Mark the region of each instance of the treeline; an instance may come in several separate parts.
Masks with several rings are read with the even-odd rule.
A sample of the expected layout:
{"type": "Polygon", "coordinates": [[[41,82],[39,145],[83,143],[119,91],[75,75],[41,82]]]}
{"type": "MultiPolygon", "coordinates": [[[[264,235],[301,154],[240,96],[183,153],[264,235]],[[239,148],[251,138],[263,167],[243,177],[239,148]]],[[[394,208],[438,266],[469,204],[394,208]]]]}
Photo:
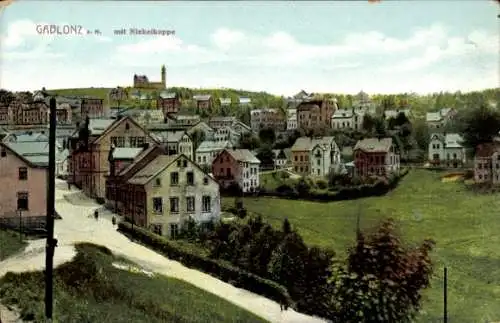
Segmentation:
{"type": "MultiPolygon", "coordinates": [[[[284,219],[281,229],[277,229],[262,220],[261,216],[249,216],[247,220],[215,223],[213,227],[203,229],[190,222],[184,228],[178,238],[190,241],[201,249],[208,249],[207,260],[202,260],[202,256],[193,256],[193,252],[184,251],[185,255],[172,251],[173,242],[159,238],[152,242],[153,234],[147,234],[145,229],[131,229],[130,225],[121,225],[120,229],[139,238],[147,244],[153,243],[155,249],[168,250],[168,254],[183,262],[189,261],[190,266],[215,274],[225,272],[225,280],[243,288],[271,297],[286,306],[290,305],[299,311],[311,315],[319,316],[335,322],[406,322],[415,316],[420,308],[422,290],[429,286],[432,270],[430,255],[434,242],[426,240],[416,247],[408,247],[397,233],[393,219],[385,220],[378,226],[365,232],[357,231],[355,245],[347,251],[347,257],[340,256],[330,249],[306,245],[300,233],[295,230],[287,219],[284,219]],[[228,274],[229,265],[240,269],[240,277],[228,274]],[[262,287],[257,288],[256,282],[262,287]]],[[[239,204],[240,211],[245,209],[239,204]]]]}

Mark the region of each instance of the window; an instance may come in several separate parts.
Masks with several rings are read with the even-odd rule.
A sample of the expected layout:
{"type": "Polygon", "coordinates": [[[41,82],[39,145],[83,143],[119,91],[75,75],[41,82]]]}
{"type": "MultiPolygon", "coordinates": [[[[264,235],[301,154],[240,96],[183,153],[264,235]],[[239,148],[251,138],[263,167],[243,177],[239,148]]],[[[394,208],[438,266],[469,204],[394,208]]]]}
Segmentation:
{"type": "Polygon", "coordinates": [[[194,174],[193,172],[189,172],[186,174],[187,178],[187,185],[194,185],[194,174]]]}
{"type": "Polygon", "coordinates": [[[179,198],[177,197],[171,197],[170,200],[170,212],[173,213],[178,213],[179,211],[179,198]]]}
{"type": "Polygon", "coordinates": [[[186,199],[186,208],[187,212],[194,212],[195,210],[195,198],[192,196],[188,196],[186,199]]]}
{"type": "Polygon", "coordinates": [[[182,161],[183,167],[187,167],[187,160],[183,159],[185,160],[182,161]]]}
{"type": "Polygon", "coordinates": [[[298,157],[296,156],[294,157],[295,161],[298,161],[298,157]]]}
{"type": "Polygon", "coordinates": [[[161,186],[161,179],[160,178],[156,178],[155,181],[155,186],[159,186],[157,187],[161,186]]]}
{"type": "Polygon", "coordinates": [[[29,200],[28,193],[26,192],[18,192],[17,195],[17,210],[29,210],[29,200]]]}
{"type": "Polygon", "coordinates": [[[144,146],[146,139],[145,141],[145,137],[137,137],[137,147],[141,147],[144,146]]]}
{"type": "Polygon", "coordinates": [[[305,172],[308,172],[308,166],[305,166],[305,172]]]}
{"type": "Polygon", "coordinates": [[[303,156],[300,156],[300,161],[303,161],[303,156]]]}
{"type": "Polygon", "coordinates": [[[117,142],[116,146],[119,147],[125,147],[125,138],[123,137],[116,137],[116,142],[117,142]]]}
{"type": "Polygon", "coordinates": [[[209,196],[203,196],[202,199],[202,212],[210,212],[211,210],[211,197],[209,196]]]}
{"type": "Polygon", "coordinates": [[[172,223],[171,225],[170,223],[170,235],[172,239],[175,239],[178,235],[178,224],[176,224],[172,223]]]}
{"type": "Polygon", "coordinates": [[[206,163],[206,156],[203,156],[203,163],[206,163]]]}
{"type": "Polygon", "coordinates": [[[163,204],[162,197],[154,197],[153,200],[153,211],[158,214],[162,214],[163,212],[163,204]]]}
{"type": "Polygon", "coordinates": [[[27,167],[19,167],[18,172],[18,176],[19,180],[27,180],[28,178],[28,171],[27,167]]]}
{"type": "Polygon", "coordinates": [[[2,147],[0,154],[1,157],[6,157],[7,153],[5,149],[3,148],[2,147]]]}
{"type": "Polygon", "coordinates": [[[197,160],[198,158],[198,163],[201,163],[201,158],[199,155],[198,157],[197,160]]]}
{"type": "Polygon", "coordinates": [[[179,180],[179,176],[177,172],[172,172],[170,175],[170,184],[176,186],[174,185],[178,185],[179,180]]]}
{"type": "Polygon", "coordinates": [[[111,145],[115,146],[116,148],[118,143],[118,142],[117,138],[119,137],[111,137],[110,142],[111,140],[111,145]]]}
{"type": "Polygon", "coordinates": [[[321,160],[319,159],[317,159],[317,165],[319,166],[321,164],[321,160]]]}
{"type": "Polygon", "coordinates": [[[125,130],[129,130],[130,128],[130,127],[129,123],[126,123],[125,126],[125,130]]]}
{"type": "Polygon", "coordinates": [[[153,223],[152,228],[153,233],[154,233],[161,236],[162,234],[162,224],[154,224],[153,223]]]}
{"type": "Polygon", "coordinates": [[[137,147],[137,138],[135,137],[129,137],[129,146],[132,147],[137,147]]]}
{"type": "Polygon", "coordinates": [[[181,160],[177,160],[177,167],[181,167],[181,160]]]}
{"type": "Polygon", "coordinates": [[[209,181],[207,177],[206,176],[203,180],[203,184],[206,185],[208,185],[209,181]]]}

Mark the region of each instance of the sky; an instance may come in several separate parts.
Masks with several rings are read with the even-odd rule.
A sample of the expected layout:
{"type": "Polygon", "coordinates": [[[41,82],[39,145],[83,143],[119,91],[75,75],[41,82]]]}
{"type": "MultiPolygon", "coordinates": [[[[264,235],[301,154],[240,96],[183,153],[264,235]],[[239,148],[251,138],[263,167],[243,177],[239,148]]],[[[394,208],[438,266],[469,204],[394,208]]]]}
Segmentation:
{"type": "Polygon", "coordinates": [[[151,81],[160,81],[160,65],[165,64],[167,68],[167,86],[182,86],[194,88],[232,88],[268,92],[280,95],[292,95],[300,91],[355,94],[361,90],[370,93],[467,91],[499,87],[499,3],[493,0],[431,1],[383,1],[373,4],[366,1],[236,2],[84,1],[21,1],[13,3],[0,14],[0,87],[12,90],[28,90],[66,88],[131,86],[134,74],[147,75],[151,81]],[[84,35],[43,35],[36,28],[47,25],[81,25],[84,35]],[[169,35],[117,35],[114,30],[138,28],[174,31],[169,35]]]}

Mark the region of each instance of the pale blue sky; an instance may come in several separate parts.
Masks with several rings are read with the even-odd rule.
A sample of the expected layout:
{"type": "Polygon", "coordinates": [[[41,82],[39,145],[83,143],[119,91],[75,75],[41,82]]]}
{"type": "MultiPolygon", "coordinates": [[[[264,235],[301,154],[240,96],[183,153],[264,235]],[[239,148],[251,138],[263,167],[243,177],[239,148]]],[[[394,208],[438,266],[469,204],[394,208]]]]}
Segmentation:
{"type": "Polygon", "coordinates": [[[384,1],[370,5],[368,1],[346,2],[182,2],[22,1],[13,4],[2,13],[0,30],[2,45],[1,86],[15,90],[23,89],[88,87],[130,85],[134,73],[148,75],[151,80],[159,80],[160,64],[167,64],[167,83],[173,86],[242,88],[288,95],[300,91],[356,93],[360,90],[383,93],[409,91],[420,92],[479,89],[499,86],[498,4],[493,0],[451,1],[384,1]],[[99,29],[103,36],[43,36],[36,33],[36,24],[78,24],[89,30],[99,29]],[[112,30],[131,27],[175,30],[175,36],[115,36],[112,30]]]}

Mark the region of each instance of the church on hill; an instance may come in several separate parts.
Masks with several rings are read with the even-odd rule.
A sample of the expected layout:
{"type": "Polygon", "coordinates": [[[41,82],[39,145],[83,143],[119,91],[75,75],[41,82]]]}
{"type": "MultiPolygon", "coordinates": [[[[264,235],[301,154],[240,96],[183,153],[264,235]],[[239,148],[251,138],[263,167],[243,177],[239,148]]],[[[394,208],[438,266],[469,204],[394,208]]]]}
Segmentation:
{"type": "Polygon", "coordinates": [[[161,70],[161,82],[150,82],[147,76],[145,75],[140,75],[134,74],[133,85],[134,88],[145,89],[166,89],[166,69],[165,65],[162,65],[161,70]]]}

